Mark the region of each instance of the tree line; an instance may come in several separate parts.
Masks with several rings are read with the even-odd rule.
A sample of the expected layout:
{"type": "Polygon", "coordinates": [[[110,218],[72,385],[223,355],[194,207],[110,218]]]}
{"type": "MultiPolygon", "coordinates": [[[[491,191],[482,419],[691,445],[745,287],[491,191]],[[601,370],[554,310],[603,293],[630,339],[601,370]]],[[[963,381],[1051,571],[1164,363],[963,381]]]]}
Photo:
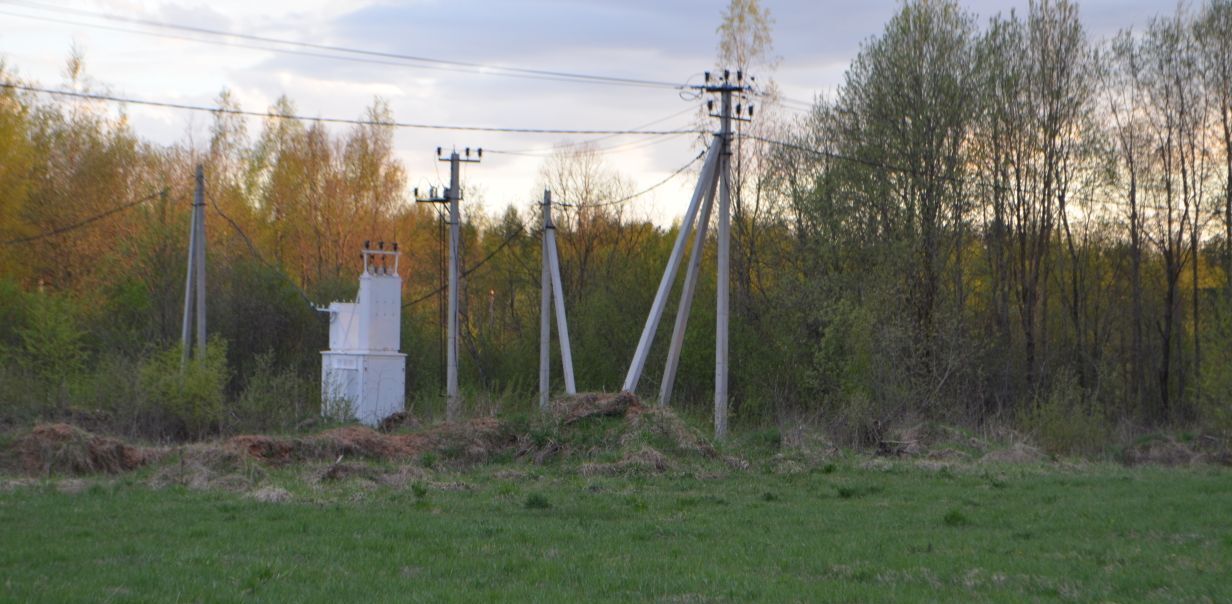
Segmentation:
{"type": "MultiPolygon", "coordinates": [[[[1232,416],[1232,1],[1208,0],[1101,40],[1087,32],[1074,1],[1037,0],[1026,11],[983,18],[948,0],[905,1],[879,34],[865,41],[836,91],[796,116],[773,86],[772,16],[756,0],[733,0],[721,17],[718,64],[765,76],[764,109],[736,134],[733,214],[731,388],[735,424],[817,422],[850,442],[874,442],[888,426],[929,419],[975,427],[1012,426],[1059,450],[1096,450],[1129,433],[1163,427],[1229,433],[1232,416]]],[[[362,240],[398,241],[404,254],[403,351],[408,353],[408,402],[425,414],[441,407],[443,222],[436,210],[409,199],[406,172],[393,151],[390,108],[378,100],[364,113],[372,124],[333,133],[322,124],[272,117],[295,113],[290,99],[279,99],[254,136],[235,114],[215,114],[208,144],[155,145],[139,139],[121,114],[99,104],[50,100],[4,88],[0,98],[0,370],[8,417],[72,413],[124,419],[126,429],[172,435],[223,430],[291,428],[314,414],[327,327],[312,305],[353,296],[362,240]],[[178,337],[192,168],[207,166],[210,324],[222,354],[193,387],[160,385],[157,368],[178,337]],[[55,237],[43,234],[145,196],[134,208],[55,237]]],[[[573,205],[555,210],[577,379],[582,389],[618,389],[676,231],[630,216],[632,185],[596,148],[573,144],[544,160],[539,182],[573,205]]],[[[460,362],[471,411],[530,406],[537,381],[539,254],[537,205],[529,200],[494,216],[467,207],[463,237],[460,362]]],[[[699,411],[709,405],[713,370],[713,304],[695,303],[672,404],[699,411]]],[[[641,388],[655,393],[667,336],[662,329],[641,388]]],[[[706,249],[698,296],[714,297],[713,249],[706,249]]],[[[76,54],[67,68],[66,86],[93,88],[76,54]]],[[[217,104],[235,107],[225,90],[217,104]]]]}

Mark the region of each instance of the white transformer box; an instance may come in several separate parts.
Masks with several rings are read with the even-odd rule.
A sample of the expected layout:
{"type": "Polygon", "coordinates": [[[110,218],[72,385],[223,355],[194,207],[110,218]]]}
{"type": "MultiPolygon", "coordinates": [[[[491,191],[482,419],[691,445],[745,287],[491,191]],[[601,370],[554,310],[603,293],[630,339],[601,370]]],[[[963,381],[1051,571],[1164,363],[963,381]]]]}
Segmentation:
{"type": "Polygon", "coordinates": [[[379,249],[373,250],[365,241],[363,253],[363,271],[360,276],[357,299],[353,302],[334,302],[319,311],[327,312],[330,318],[329,350],[322,351],[322,414],[333,419],[355,419],[366,425],[375,426],[389,416],[405,409],[406,355],[399,352],[401,307],[401,281],[398,271],[399,252],[395,243],[392,251],[386,251],[384,241],[378,244],[379,249]]]}

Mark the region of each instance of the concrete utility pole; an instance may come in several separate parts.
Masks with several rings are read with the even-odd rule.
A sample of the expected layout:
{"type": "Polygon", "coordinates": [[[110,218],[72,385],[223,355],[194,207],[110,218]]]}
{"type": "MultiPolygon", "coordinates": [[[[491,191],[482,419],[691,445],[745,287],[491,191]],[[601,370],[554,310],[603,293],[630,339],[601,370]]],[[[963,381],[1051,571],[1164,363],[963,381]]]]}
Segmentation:
{"type": "Polygon", "coordinates": [[[460,418],[461,406],[458,384],[458,338],[458,298],[460,219],[459,202],[462,198],[460,175],[460,163],[478,163],[482,158],[482,149],[478,149],[477,158],[471,159],[471,148],[465,148],[465,157],[460,156],[455,149],[448,158],[441,157],[441,148],[437,147],[438,160],[450,162],[450,186],[444,191],[445,195],[441,197],[435,196],[435,191],[427,198],[416,198],[416,202],[439,203],[448,203],[450,220],[448,299],[448,334],[446,358],[447,373],[446,382],[447,404],[446,411],[447,421],[456,421],[460,418]]]}
{"type": "Polygon", "coordinates": [[[577,393],[573,367],[570,341],[565,310],[559,257],[555,235],[555,227],[551,213],[552,200],[550,191],[545,190],[542,205],[543,221],[541,296],[540,365],[540,408],[546,410],[550,397],[550,307],[555,304],[558,335],[560,344],[566,394],[572,395],[577,393]]]}
{"type": "Polygon", "coordinates": [[[732,86],[725,71],[722,84],[716,88],[721,97],[720,136],[722,147],[721,156],[717,253],[716,308],[716,353],[714,407],[714,425],[716,440],[725,438],[727,431],[728,407],[728,356],[729,314],[730,220],[730,173],[732,102],[732,91],[743,90],[742,86],[732,86]]]}
{"type": "Polygon", "coordinates": [[[550,215],[551,209],[550,193],[545,190],[543,200],[541,205],[543,218],[543,233],[541,249],[541,290],[540,335],[540,362],[539,371],[540,393],[540,410],[546,410],[548,406],[550,397],[550,318],[552,301],[551,296],[552,282],[550,270],[549,251],[549,241],[547,233],[551,223],[550,215]]]}
{"type": "MultiPolygon", "coordinates": [[[[716,353],[714,422],[716,438],[724,438],[727,434],[729,361],[728,357],[730,237],[730,168],[732,121],[751,121],[754,107],[736,104],[733,112],[733,94],[746,94],[751,88],[743,83],[744,73],[737,71],[734,80],[726,69],[721,77],[713,80],[709,71],[705,75],[705,85],[694,87],[702,92],[720,95],[720,113],[710,115],[720,119],[720,129],[711,144],[691,202],[684,216],[678,236],[624,384],[624,391],[635,391],[668,296],[678,270],[690,232],[697,220],[696,231],[660,390],[660,405],[668,405],[671,396],[694,292],[716,188],[719,194],[719,209],[717,243],[716,353]],[[697,210],[704,195],[700,219],[697,210]]],[[[715,110],[712,99],[707,105],[710,110],[715,110]]]]}
{"type": "Polygon", "coordinates": [[[198,358],[204,359],[206,351],[206,333],[205,260],[204,171],[202,165],[197,165],[195,177],[196,186],[190,222],[190,234],[187,263],[184,310],[181,334],[182,349],[181,370],[186,366],[191,355],[193,316],[196,312],[196,334],[198,358]]]}

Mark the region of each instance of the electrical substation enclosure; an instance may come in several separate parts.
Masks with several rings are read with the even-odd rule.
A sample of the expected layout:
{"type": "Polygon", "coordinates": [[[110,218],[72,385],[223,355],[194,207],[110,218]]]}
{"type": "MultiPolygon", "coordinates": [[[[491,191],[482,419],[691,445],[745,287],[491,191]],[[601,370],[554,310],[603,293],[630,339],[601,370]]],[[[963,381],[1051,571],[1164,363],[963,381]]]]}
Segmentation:
{"type": "Polygon", "coordinates": [[[375,426],[388,416],[404,410],[406,367],[406,355],[399,352],[402,283],[398,271],[399,254],[394,244],[394,251],[368,249],[367,242],[363,251],[363,271],[360,275],[358,293],[355,302],[333,302],[326,308],[318,309],[329,314],[329,350],[322,351],[322,415],[337,419],[353,418],[368,426],[375,426]]]}

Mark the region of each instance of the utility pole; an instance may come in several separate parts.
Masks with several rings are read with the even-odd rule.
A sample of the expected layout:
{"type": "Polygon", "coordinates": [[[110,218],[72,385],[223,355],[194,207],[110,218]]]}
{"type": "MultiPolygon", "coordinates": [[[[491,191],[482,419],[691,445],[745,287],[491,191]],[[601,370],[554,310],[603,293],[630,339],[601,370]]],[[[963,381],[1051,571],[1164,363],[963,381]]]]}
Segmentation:
{"type": "Polygon", "coordinates": [[[181,371],[186,367],[191,355],[193,315],[196,314],[196,333],[197,353],[198,359],[204,359],[206,352],[205,242],[204,189],[204,172],[203,165],[196,166],[195,181],[196,186],[190,222],[190,233],[187,263],[184,310],[181,334],[182,351],[181,362],[181,371]]]}
{"type": "MultiPolygon", "coordinates": [[[[721,98],[720,126],[721,153],[720,166],[717,267],[716,336],[715,342],[716,350],[714,406],[714,426],[716,439],[724,439],[727,433],[728,405],[729,348],[728,341],[729,332],[730,214],[730,174],[732,103],[732,92],[744,90],[743,84],[734,84],[729,81],[729,73],[725,71],[721,85],[708,88],[708,92],[718,92],[721,98]]],[[[742,80],[742,73],[738,72],[736,78],[742,80]]]]}
{"type": "Polygon", "coordinates": [[[546,411],[549,403],[550,395],[550,317],[552,301],[551,297],[552,281],[550,272],[548,228],[551,223],[550,213],[551,209],[550,193],[545,189],[543,200],[541,204],[543,220],[543,235],[541,245],[541,289],[540,322],[540,360],[539,373],[540,395],[540,411],[546,411]]]}
{"type": "Polygon", "coordinates": [[[572,395],[577,393],[572,361],[570,340],[565,309],[559,257],[555,235],[555,226],[551,217],[551,191],[545,190],[542,204],[543,212],[542,276],[541,282],[540,379],[540,408],[546,410],[549,398],[550,382],[550,327],[549,307],[554,299],[565,382],[566,394],[572,395]]]}
{"type": "Polygon", "coordinates": [[[449,207],[450,238],[449,242],[448,315],[447,319],[448,331],[446,358],[447,375],[446,380],[446,392],[447,398],[446,415],[448,421],[456,421],[460,418],[461,406],[458,384],[458,298],[460,221],[459,202],[462,198],[460,175],[460,163],[478,163],[482,158],[482,148],[478,149],[477,158],[471,159],[471,148],[465,148],[465,157],[460,156],[456,150],[452,151],[448,158],[441,157],[441,148],[437,147],[438,161],[450,162],[450,185],[444,192],[444,197],[438,197],[433,189],[428,198],[419,198],[416,190],[416,201],[428,203],[447,203],[449,207]]]}
{"type": "Polygon", "coordinates": [[[714,100],[709,100],[707,104],[711,117],[720,118],[720,128],[711,143],[691,201],[688,207],[623,387],[624,391],[635,391],[668,296],[678,271],[690,233],[696,223],[696,231],[660,391],[660,405],[667,405],[670,400],[691,305],[716,188],[719,194],[719,209],[717,243],[716,349],[714,422],[716,438],[723,439],[727,434],[729,364],[728,360],[730,243],[730,180],[732,121],[752,121],[753,105],[733,104],[733,95],[747,93],[752,87],[744,85],[744,74],[738,70],[733,79],[730,71],[725,70],[721,77],[712,79],[711,73],[706,72],[704,85],[694,87],[703,93],[718,94],[720,102],[719,114],[714,113],[714,100]],[[702,212],[698,218],[699,204],[702,212]]]}

